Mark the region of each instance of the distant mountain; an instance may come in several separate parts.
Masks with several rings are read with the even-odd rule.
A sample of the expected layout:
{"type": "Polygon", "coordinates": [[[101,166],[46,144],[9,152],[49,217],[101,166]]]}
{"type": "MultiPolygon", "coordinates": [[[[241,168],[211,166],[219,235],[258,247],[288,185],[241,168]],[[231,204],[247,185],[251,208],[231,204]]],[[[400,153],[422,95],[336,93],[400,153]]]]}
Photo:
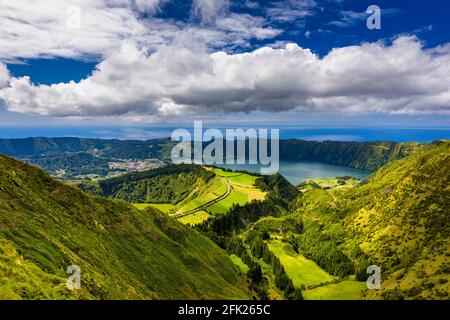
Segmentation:
{"type": "Polygon", "coordinates": [[[38,156],[45,156],[59,154],[69,152],[90,152],[107,158],[130,159],[142,159],[153,158],[170,157],[170,153],[167,154],[165,146],[171,140],[167,139],[158,139],[145,141],[135,140],[92,139],[88,138],[74,138],[70,137],[64,138],[52,138],[38,137],[36,138],[12,139],[0,139],[0,153],[10,156],[21,158],[32,158],[38,156]]]}
{"type": "Polygon", "coordinates": [[[351,167],[359,169],[375,170],[381,167],[390,161],[400,159],[414,152],[421,145],[417,143],[376,142],[348,142],[330,141],[318,142],[292,139],[286,140],[280,142],[280,158],[284,160],[298,160],[315,161],[351,167]]]}
{"type": "MultiPolygon", "coordinates": [[[[165,161],[170,161],[171,151],[176,142],[171,142],[169,138],[144,141],[132,140],[113,140],[74,138],[41,138],[11,139],[0,139],[0,153],[21,159],[37,165],[48,172],[70,180],[80,176],[93,174],[104,177],[113,172],[108,169],[108,163],[118,159],[138,161],[151,158],[155,158],[165,161]]],[[[342,142],[332,141],[318,142],[292,139],[280,141],[280,160],[315,161],[363,169],[376,170],[388,162],[404,157],[414,152],[421,145],[416,143],[375,142],[342,142]]]]}
{"type": "Polygon", "coordinates": [[[56,181],[37,168],[4,156],[0,157],[0,299],[155,299],[247,299],[249,295],[246,284],[225,252],[207,238],[161,213],[151,210],[139,211],[123,201],[115,201],[89,196],[77,189],[56,181]],[[81,267],[81,291],[70,291],[66,288],[67,266],[75,265],[81,267]]]}

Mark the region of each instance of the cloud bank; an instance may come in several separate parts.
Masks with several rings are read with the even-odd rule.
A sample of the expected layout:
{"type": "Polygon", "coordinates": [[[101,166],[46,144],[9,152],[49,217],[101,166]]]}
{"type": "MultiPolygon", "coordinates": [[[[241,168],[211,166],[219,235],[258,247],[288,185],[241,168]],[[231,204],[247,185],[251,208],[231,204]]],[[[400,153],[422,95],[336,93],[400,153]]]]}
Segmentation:
{"type": "Polygon", "coordinates": [[[233,13],[228,10],[228,0],[193,0],[192,7],[191,20],[162,19],[155,16],[165,5],[174,0],[39,0],[22,0],[20,1],[3,1],[0,8],[0,60],[4,62],[14,62],[19,59],[63,57],[77,59],[91,59],[106,56],[120,49],[124,41],[131,41],[138,47],[155,51],[162,45],[167,45],[186,37],[209,48],[223,48],[246,47],[250,39],[269,39],[281,34],[281,30],[269,26],[265,18],[241,13],[233,13]]]}
{"type": "Polygon", "coordinates": [[[9,80],[10,76],[9,72],[6,66],[0,62],[0,88],[1,88],[7,85],[9,80]]]}
{"type": "MultiPolygon", "coordinates": [[[[162,47],[154,53],[140,49],[132,42],[123,45],[119,51],[109,54],[98,66],[91,76],[77,83],[73,82],[48,85],[35,85],[26,77],[10,79],[7,87],[0,90],[0,98],[4,99],[10,111],[63,117],[76,116],[114,116],[121,115],[172,116],[186,113],[239,112],[264,111],[274,112],[297,110],[358,114],[363,113],[416,114],[450,114],[450,46],[425,49],[417,38],[403,36],[388,45],[381,42],[364,44],[335,49],[322,58],[295,44],[287,44],[282,50],[265,47],[248,53],[230,54],[223,52],[209,53],[203,50],[174,45],[162,47]]],[[[5,71],[0,68],[0,82],[5,71]]]]}

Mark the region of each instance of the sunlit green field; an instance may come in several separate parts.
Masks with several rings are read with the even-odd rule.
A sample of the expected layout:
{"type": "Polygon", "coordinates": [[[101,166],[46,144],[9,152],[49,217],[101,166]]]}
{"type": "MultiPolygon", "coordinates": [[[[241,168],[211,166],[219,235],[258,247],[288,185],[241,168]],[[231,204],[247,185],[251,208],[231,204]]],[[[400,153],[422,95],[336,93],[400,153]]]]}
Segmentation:
{"type": "Polygon", "coordinates": [[[303,291],[304,298],[307,300],[356,300],[361,299],[363,290],[366,289],[366,283],[350,280],[346,280],[335,284],[331,284],[313,289],[303,291]]]}
{"type": "Polygon", "coordinates": [[[209,202],[217,198],[218,196],[211,192],[200,196],[190,201],[185,205],[176,211],[179,212],[185,212],[196,209],[209,202]]]}
{"type": "Polygon", "coordinates": [[[243,262],[241,258],[234,254],[231,254],[230,257],[234,264],[238,266],[241,270],[242,271],[245,273],[249,270],[249,267],[243,262]]]}
{"type": "Polygon", "coordinates": [[[219,178],[215,178],[200,195],[186,203],[182,203],[180,207],[178,208],[177,212],[181,213],[196,209],[209,202],[225,194],[227,190],[227,185],[225,181],[219,178]]]}
{"type": "Polygon", "coordinates": [[[237,172],[228,172],[218,168],[214,168],[213,170],[216,175],[222,177],[226,178],[228,180],[232,183],[235,183],[245,185],[254,186],[255,182],[258,177],[248,174],[237,172]]]}
{"type": "MultiPolygon", "coordinates": [[[[290,244],[284,243],[280,240],[269,240],[267,242],[271,251],[279,258],[288,275],[293,281],[295,286],[300,287],[303,283],[306,287],[336,280],[336,278],[330,275],[322,269],[314,262],[295,252],[290,244]]],[[[361,298],[363,290],[366,288],[366,283],[350,280],[345,280],[338,283],[324,285],[316,288],[303,291],[304,298],[308,300],[357,300],[361,298]]]]}
{"type": "Polygon", "coordinates": [[[300,188],[304,190],[310,190],[319,187],[323,189],[339,189],[350,188],[355,186],[359,184],[361,180],[353,178],[348,179],[328,178],[313,178],[315,179],[310,179],[301,184],[300,188]]]}
{"type": "Polygon", "coordinates": [[[336,279],[322,269],[314,262],[295,252],[290,244],[277,240],[269,240],[268,242],[269,248],[280,260],[286,272],[292,280],[296,287],[315,285],[335,280],[336,279]]]}
{"type": "Polygon", "coordinates": [[[232,190],[228,197],[206,208],[207,211],[213,214],[222,214],[228,212],[233,205],[244,205],[253,200],[262,200],[266,197],[266,193],[253,186],[258,177],[243,173],[235,172],[229,172],[215,167],[213,170],[216,175],[230,182],[232,190]]]}
{"type": "Polygon", "coordinates": [[[184,224],[189,224],[194,225],[202,223],[210,217],[210,214],[204,211],[199,211],[195,213],[190,215],[179,218],[178,221],[184,224]]]}
{"type": "Polygon", "coordinates": [[[175,208],[175,206],[171,204],[158,204],[152,203],[154,204],[133,204],[136,208],[140,210],[144,210],[145,208],[150,207],[160,210],[162,212],[167,213],[171,211],[175,208]]]}
{"type": "Polygon", "coordinates": [[[249,198],[247,194],[237,191],[233,188],[232,190],[228,196],[224,199],[207,207],[206,210],[207,211],[213,214],[223,214],[228,212],[234,204],[243,205],[244,205],[249,202],[249,198]]]}

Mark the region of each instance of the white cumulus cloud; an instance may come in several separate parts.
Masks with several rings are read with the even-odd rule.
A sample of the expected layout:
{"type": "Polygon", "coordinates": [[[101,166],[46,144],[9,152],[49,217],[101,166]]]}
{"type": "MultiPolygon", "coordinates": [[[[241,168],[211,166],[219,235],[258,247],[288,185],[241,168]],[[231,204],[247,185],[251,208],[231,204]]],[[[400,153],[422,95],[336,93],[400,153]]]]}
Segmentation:
{"type": "Polygon", "coordinates": [[[426,50],[415,37],[399,37],[390,46],[380,42],[363,44],[335,49],[323,58],[295,44],[289,44],[280,49],[265,47],[248,53],[230,54],[223,52],[210,53],[181,46],[166,46],[153,53],[139,49],[132,43],[125,44],[121,50],[106,57],[91,76],[77,83],[73,82],[48,85],[34,85],[28,77],[12,78],[8,87],[0,89],[0,98],[4,99],[9,110],[18,112],[57,116],[83,116],[137,115],[158,116],[178,115],[188,113],[235,112],[300,110],[351,113],[429,114],[433,113],[450,114],[450,51],[448,46],[426,50]]]}
{"type": "Polygon", "coordinates": [[[282,31],[269,27],[263,18],[229,12],[228,1],[218,0],[193,0],[193,14],[201,23],[195,23],[191,21],[176,21],[172,19],[161,19],[154,16],[169,0],[21,0],[19,1],[2,1],[0,5],[0,62],[14,62],[21,59],[62,57],[78,59],[89,59],[106,56],[120,49],[124,41],[133,42],[139,47],[156,50],[161,46],[169,44],[189,33],[198,44],[208,47],[219,47],[223,48],[239,46],[246,47],[249,40],[255,38],[260,39],[273,38],[282,31]]]}
{"type": "Polygon", "coordinates": [[[10,76],[9,72],[6,66],[0,62],[0,88],[6,86],[9,80],[10,76]]]}

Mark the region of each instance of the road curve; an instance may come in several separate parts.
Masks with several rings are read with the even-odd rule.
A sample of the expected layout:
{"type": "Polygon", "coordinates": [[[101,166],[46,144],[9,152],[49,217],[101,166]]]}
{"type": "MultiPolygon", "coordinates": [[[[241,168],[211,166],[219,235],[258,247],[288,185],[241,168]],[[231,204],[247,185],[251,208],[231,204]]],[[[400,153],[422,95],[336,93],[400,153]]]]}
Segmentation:
{"type": "Polygon", "coordinates": [[[172,214],[170,216],[175,218],[179,218],[187,216],[195,213],[199,211],[203,210],[207,207],[224,199],[228,196],[231,191],[231,186],[228,180],[226,180],[221,177],[218,177],[221,179],[226,183],[227,187],[227,191],[222,195],[217,198],[214,199],[209,201],[202,205],[194,209],[185,212],[172,214]]]}

